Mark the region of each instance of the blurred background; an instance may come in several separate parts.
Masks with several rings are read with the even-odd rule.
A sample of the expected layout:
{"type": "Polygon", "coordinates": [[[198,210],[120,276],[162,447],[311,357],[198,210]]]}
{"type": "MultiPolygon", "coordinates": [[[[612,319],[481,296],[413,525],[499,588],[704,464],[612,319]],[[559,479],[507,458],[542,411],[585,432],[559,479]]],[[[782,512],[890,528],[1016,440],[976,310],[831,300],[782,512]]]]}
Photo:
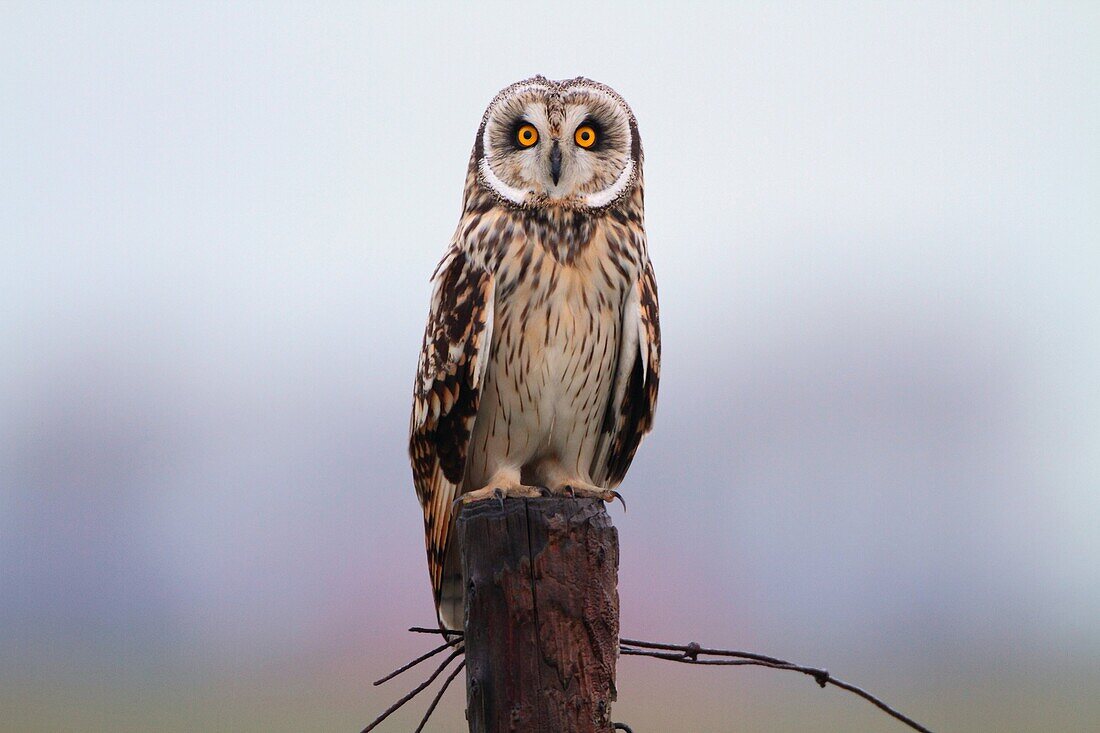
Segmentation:
{"type": "MultiPolygon", "coordinates": [[[[636,637],[744,648],[818,665],[871,690],[938,731],[1094,731],[1100,728],[1100,30],[1096,3],[744,4],[343,5],[4,2],[0,21],[0,731],[356,731],[414,683],[405,679],[379,690],[369,682],[433,644],[403,629],[433,622],[420,516],[405,456],[408,408],[433,269],[458,220],[465,167],[482,111],[499,88],[532,74],[589,76],[615,86],[635,109],[645,144],[648,236],[661,290],[665,354],[658,422],[623,486],[631,511],[611,510],[621,534],[622,631],[636,637]]],[[[862,701],[794,674],[758,669],[706,670],[624,658],[614,716],[639,732],[901,731],[901,726],[862,701]]],[[[451,690],[428,730],[464,732],[462,691],[451,690]]],[[[383,728],[409,731],[427,699],[383,728]]]]}

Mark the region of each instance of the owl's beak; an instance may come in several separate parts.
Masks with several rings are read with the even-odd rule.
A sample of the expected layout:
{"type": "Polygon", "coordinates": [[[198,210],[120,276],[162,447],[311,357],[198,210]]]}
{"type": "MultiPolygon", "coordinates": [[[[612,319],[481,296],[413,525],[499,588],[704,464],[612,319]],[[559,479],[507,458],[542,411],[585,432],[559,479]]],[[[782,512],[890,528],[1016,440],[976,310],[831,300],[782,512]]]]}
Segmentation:
{"type": "Polygon", "coordinates": [[[551,178],[556,186],[559,181],[561,172],[562,154],[559,144],[556,140],[552,146],[550,154],[550,168],[551,178]]]}

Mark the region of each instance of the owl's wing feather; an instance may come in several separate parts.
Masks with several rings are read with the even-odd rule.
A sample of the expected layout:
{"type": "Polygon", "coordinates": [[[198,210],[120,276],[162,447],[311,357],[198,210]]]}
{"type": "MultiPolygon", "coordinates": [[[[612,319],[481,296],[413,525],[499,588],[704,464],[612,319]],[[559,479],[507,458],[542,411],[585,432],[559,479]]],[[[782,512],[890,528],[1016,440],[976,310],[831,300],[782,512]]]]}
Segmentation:
{"type": "Polygon", "coordinates": [[[460,248],[452,247],[443,258],[433,277],[434,289],[415,385],[409,442],[416,491],[423,509],[429,570],[437,605],[440,599],[446,553],[452,524],[452,504],[458,496],[464,473],[468,446],[479,404],[487,354],[491,340],[493,315],[493,277],[470,259],[460,248]]]}
{"type": "Polygon", "coordinates": [[[651,264],[646,258],[636,283],[629,293],[624,307],[622,335],[614,385],[604,418],[599,448],[596,452],[592,469],[592,477],[600,486],[615,487],[624,478],[642,438],[652,427],[659,385],[661,344],[656,282],[651,264]]]}

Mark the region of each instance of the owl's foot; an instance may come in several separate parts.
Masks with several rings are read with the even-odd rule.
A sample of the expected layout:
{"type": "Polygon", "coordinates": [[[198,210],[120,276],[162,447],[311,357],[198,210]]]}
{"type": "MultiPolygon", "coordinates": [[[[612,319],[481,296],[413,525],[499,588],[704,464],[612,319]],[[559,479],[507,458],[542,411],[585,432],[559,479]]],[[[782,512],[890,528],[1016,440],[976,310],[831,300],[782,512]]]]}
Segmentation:
{"type": "Polygon", "coordinates": [[[500,502],[502,509],[505,498],[536,498],[546,495],[541,487],[522,485],[518,481],[506,480],[496,480],[479,489],[464,494],[456,499],[455,504],[465,504],[488,499],[495,499],[500,502]]]}
{"type": "Polygon", "coordinates": [[[618,500],[626,512],[626,502],[618,491],[599,487],[582,481],[572,481],[551,487],[550,494],[560,496],[567,496],[571,498],[586,498],[601,499],[608,503],[618,500]]]}

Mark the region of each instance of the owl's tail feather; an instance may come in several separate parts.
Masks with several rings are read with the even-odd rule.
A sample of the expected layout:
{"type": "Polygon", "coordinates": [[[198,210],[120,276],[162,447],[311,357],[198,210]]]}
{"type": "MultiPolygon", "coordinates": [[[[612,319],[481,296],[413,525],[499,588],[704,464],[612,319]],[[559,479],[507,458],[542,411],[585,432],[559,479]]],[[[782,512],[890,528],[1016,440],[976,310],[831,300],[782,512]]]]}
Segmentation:
{"type": "Polygon", "coordinates": [[[461,631],[464,627],[464,582],[463,578],[457,537],[452,534],[452,540],[445,551],[443,572],[438,593],[438,600],[437,611],[441,628],[461,631]]]}

